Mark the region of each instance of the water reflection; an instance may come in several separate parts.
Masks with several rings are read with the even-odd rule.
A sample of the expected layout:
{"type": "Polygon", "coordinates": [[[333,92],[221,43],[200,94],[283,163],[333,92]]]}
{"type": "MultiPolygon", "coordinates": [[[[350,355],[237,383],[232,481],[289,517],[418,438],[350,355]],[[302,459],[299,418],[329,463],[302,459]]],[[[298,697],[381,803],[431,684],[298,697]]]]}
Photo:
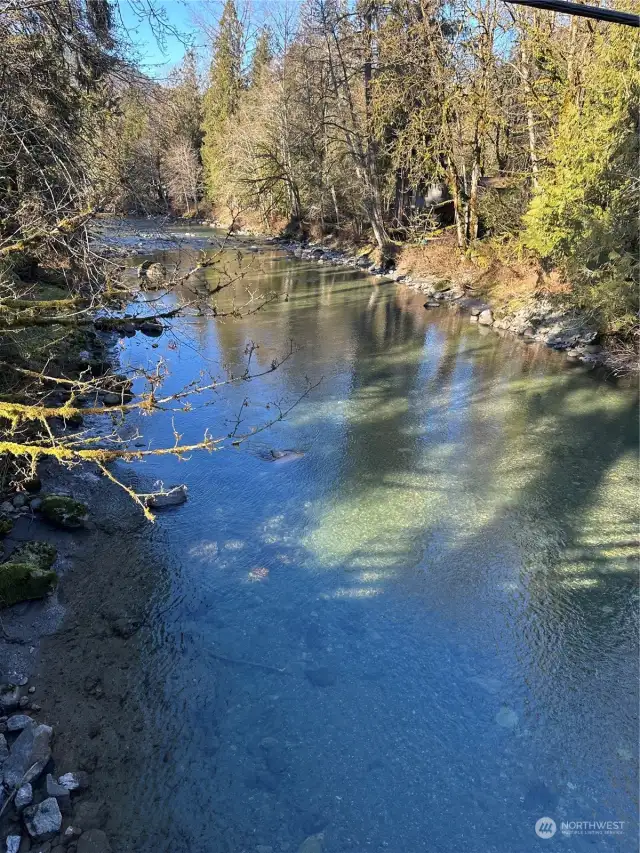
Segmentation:
{"type": "MultiPolygon", "coordinates": [[[[264,251],[236,292],[217,295],[220,307],[252,290],[289,296],[246,319],[214,323],[203,316],[185,321],[148,356],[162,355],[170,366],[169,388],[184,386],[199,371],[241,365],[247,340],[257,340],[259,364],[265,366],[293,340],[299,348],[277,372],[219,397],[191,414],[148,419],[142,426],[154,445],[171,438],[174,426],[190,442],[203,433],[223,434],[246,395],[247,417],[259,422],[269,401],[294,398],[308,379],[322,383],[289,417],[240,451],[195,458],[187,465],[168,459],[151,461],[140,473],[189,486],[190,501],[153,532],[164,563],[144,659],[148,720],[138,744],[142,779],[114,778],[112,830],[124,849],[209,851],[296,850],[306,835],[323,831],[325,853],[372,850],[411,853],[427,850],[480,852],[546,849],[532,827],[543,813],[561,820],[614,819],[627,821],[624,836],[597,838],[600,850],[630,851],[635,834],[637,773],[636,536],[636,396],[562,369],[558,357],[511,339],[482,335],[463,318],[447,312],[424,312],[417,297],[391,286],[377,288],[348,271],[297,263],[264,251]],[[260,452],[269,447],[304,450],[299,460],[280,467],[264,461],[260,452]]],[[[570,850],[591,850],[594,838],[562,839],[570,850]]],[[[136,356],[148,343],[133,339],[136,356]]]]}

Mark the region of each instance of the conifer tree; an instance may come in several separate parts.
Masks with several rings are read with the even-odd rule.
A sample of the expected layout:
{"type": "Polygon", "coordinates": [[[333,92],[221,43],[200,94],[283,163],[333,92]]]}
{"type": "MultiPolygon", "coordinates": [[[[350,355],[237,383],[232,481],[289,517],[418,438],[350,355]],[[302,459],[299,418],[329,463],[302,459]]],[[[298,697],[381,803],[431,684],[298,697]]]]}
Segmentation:
{"type": "Polygon", "coordinates": [[[211,201],[216,201],[220,163],[220,146],[224,136],[226,123],[237,111],[244,84],[242,67],[244,32],[234,0],[226,0],[220,21],[218,34],[213,47],[213,57],[211,65],[208,84],[203,103],[203,140],[202,155],[207,193],[211,201]]]}

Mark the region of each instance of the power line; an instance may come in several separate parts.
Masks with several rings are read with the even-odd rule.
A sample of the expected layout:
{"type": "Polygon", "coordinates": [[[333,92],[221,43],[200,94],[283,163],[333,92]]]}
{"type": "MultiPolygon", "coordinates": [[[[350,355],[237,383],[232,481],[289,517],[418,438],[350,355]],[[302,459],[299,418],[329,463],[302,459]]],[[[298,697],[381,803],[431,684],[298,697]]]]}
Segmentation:
{"type": "Polygon", "coordinates": [[[549,11],[595,19],[635,27],[640,27],[640,16],[629,13],[572,2],[568,0],[506,0],[504,1],[521,5],[543,9],[549,11]]]}

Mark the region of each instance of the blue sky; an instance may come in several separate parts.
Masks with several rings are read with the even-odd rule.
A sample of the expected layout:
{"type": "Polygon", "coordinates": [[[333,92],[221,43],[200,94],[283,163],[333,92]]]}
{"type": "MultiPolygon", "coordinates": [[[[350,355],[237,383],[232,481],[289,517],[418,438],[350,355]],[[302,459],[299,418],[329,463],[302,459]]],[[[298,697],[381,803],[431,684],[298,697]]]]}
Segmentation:
{"type": "Polygon", "coordinates": [[[138,1],[120,0],[117,5],[122,24],[126,29],[129,37],[138,51],[141,66],[144,71],[154,77],[164,77],[172,67],[181,60],[185,50],[185,39],[192,39],[196,46],[204,47],[207,43],[207,36],[197,25],[194,19],[201,4],[196,0],[155,0],[154,5],[164,17],[168,26],[179,32],[182,38],[168,33],[164,39],[164,44],[160,44],[154,32],[155,27],[147,15],[142,16],[137,12],[142,4],[138,1]]]}

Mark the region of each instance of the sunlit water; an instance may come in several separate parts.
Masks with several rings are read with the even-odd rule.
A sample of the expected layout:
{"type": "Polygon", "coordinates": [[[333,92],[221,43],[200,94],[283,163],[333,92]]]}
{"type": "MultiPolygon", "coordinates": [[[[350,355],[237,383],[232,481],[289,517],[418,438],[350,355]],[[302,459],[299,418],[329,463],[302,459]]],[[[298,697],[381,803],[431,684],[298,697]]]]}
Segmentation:
{"type": "MultiPolygon", "coordinates": [[[[205,371],[223,377],[223,366],[241,373],[248,341],[259,343],[252,368],[259,373],[294,344],[294,354],[274,373],[203,396],[189,413],[158,414],[140,421],[145,441],[156,447],[173,441],[175,428],[184,444],[229,433],[241,414],[240,434],[271,419],[275,412],[314,386],[286,418],[237,449],[192,455],[187,463],[162,457],[122,472],[132,481],[188,484],[189,502],[163,514],[153,532],[158,558],[149,561],[159,578],[141,664],[149,692],[144,731],[131,735],[141,756],[138,772],[119,780],[111,828],[121,850],[238,853],[262,846],[295,853],[306,836],[324,831],[324,853],[513,853],[554,850],[636,850],[637,732],[636,552],[637,526],[637,396],[567,368],[559,355],[481,330],[448,311],[425,312],[420,298],[392,284],[379,286],[349,270],[292,261],[264,246],[235,292],[236,304],[275,290],[281,298],[249,317],[217,321],[204,317],[179,320],[157,343],[137,335],[123,346],[122,364],[163,360],[171,371],[164,390],[177,390],[205,371]],[[624,820],[621,835],[563,836],[561,821],[624,820]],[[559,825],[554,839],[538,839],[533,826],[544,815],[559,825]],[[286,462],[264,459],[270,449],[295,449],[305,455],[286,462]]],[[[230,292],[216,297],[220,310],[231,305],[230,292]]]]}

